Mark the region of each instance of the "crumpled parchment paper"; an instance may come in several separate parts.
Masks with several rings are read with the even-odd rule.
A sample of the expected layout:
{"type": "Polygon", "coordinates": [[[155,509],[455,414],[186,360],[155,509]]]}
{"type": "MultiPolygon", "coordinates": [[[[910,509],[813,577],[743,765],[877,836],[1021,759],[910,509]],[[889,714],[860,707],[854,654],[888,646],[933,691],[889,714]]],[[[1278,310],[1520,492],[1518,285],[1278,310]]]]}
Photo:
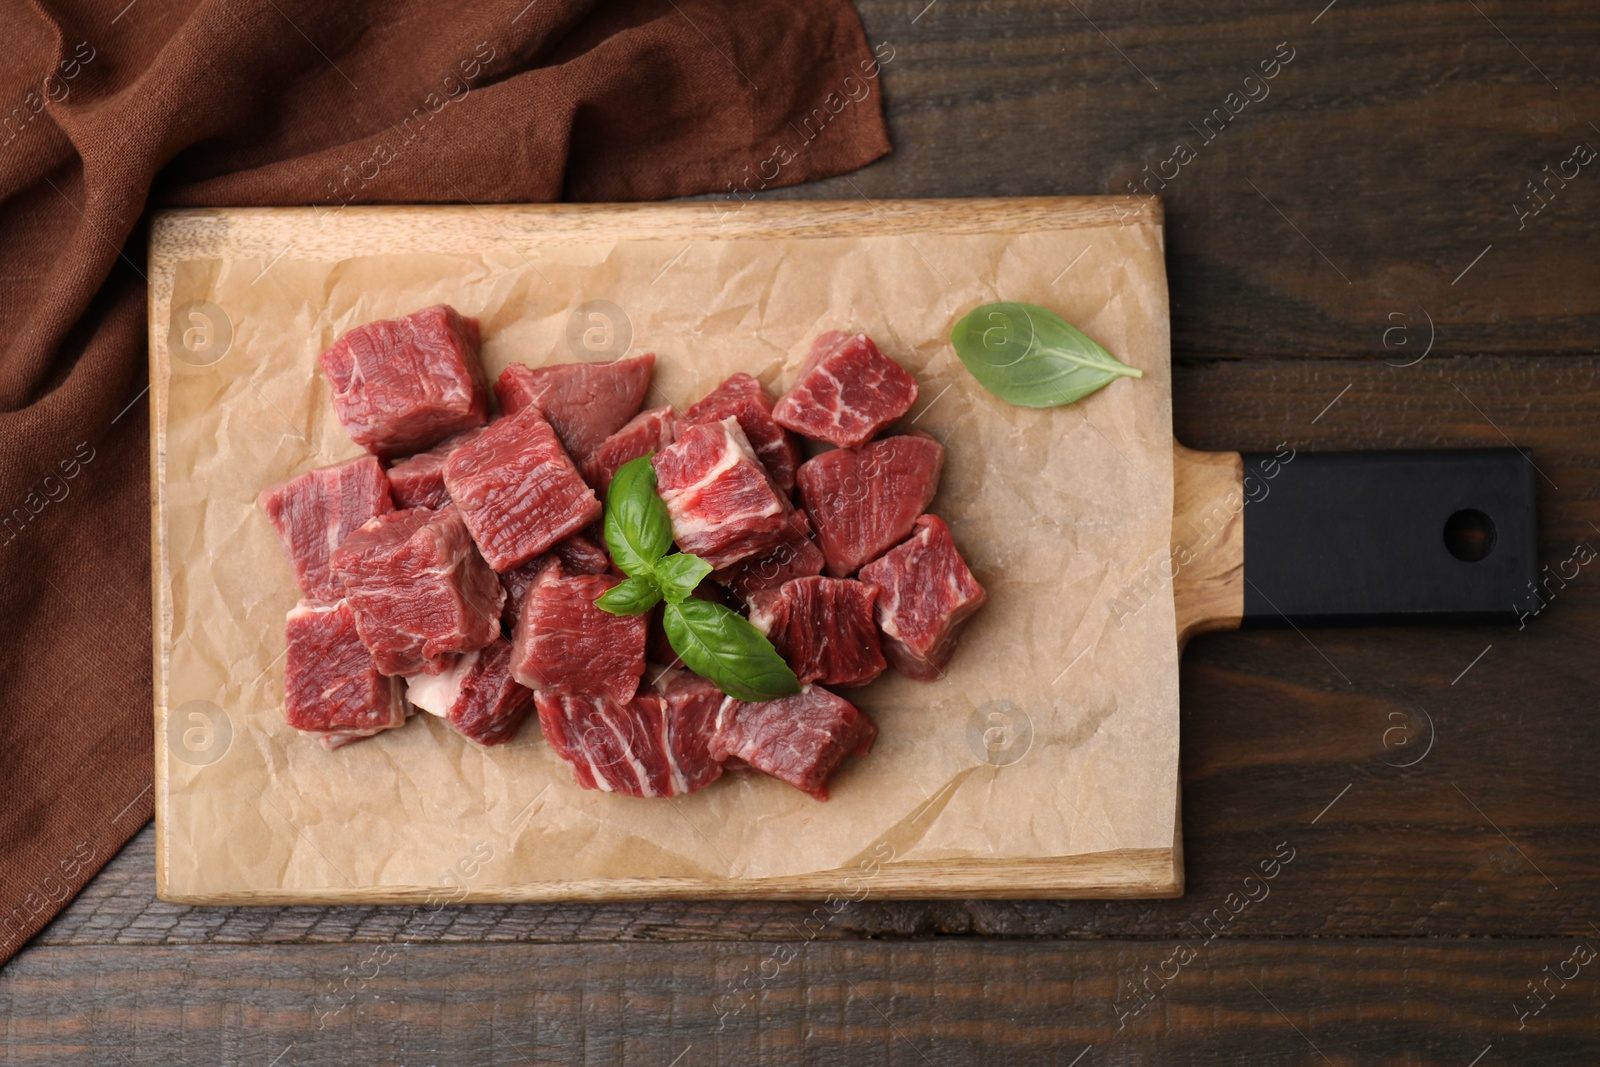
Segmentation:
{"type": "Polygon", "coordinates": [[[300,252],[179,263],[169,304],[177,329],[223,314],[232,341],[220,360],[157,359],[157,439],[163,444],[157,712],[163,894],[190,900],[408,899],[448,892],[477,899],[780,892],[783,878],[871,869],[874,892],[938,896],[940,873],[994,871],[999,894],[1029,871],[1070,871],[1078,861],[1117,859],[1127,869],[1173,846],[1178,763],[1178,658],[1170,593],[1131,613],[1111,603],[1169,544],[1173,495],[1168,322],[1160,224],[1146,220],[992,233],[927,231],[912,222],[867,236],[665,239],[482,240],[479,251],[319,258],[300,252]],[[482,321],[486,370],[655,352],[660,360],[646,407],[670,402],[682,410],[732,371],[747,371],[781,394],[817,332],[864,330],[917,377],[921,397],[901,425],[931,432],[948,450],[942,485],[934,505],[992,599],[970,625],[944,680],[921,684],[893,674],[845,695],[875,718],[881,732],[871,756],[847,761],[824,804],[767,777],[731,775],[689,798],[643,800],[578,789],[531,719],[514,743],[485,751],[430,717],[334,753],[283,725],[283,620],[298,594],[271,527],[254,502],[259,488],[299,471],[359,455],[334,416],[316,354],[350,327],[443,301],[482,321]],[[1121,380],[1073,406],[1040,412],[1007,406],[978,387],[947,344],[950,325],[974,305],[993,300],[1031,301],[1056,310],[1146,376],[1121,380]]]}

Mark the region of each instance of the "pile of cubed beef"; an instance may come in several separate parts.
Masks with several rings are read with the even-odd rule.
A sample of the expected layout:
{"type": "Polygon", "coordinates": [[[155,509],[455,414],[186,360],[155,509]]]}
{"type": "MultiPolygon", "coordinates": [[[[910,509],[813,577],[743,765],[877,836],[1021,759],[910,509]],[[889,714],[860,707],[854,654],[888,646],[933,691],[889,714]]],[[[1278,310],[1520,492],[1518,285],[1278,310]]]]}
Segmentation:
{"type": "Polygon", "coordinates": [[[940,678],[966,621],[987,599],[939,518],[925,511],[937,492],[944,448],[924,432],[877,436],[914,405],[917,383],[865,335],[820,335],[788,392],[776,401],[754,377],[736,373],[680,415],[669,406],[640,410],[653,373],[654,355],[610,362],[508,367],[490,389],[480,362],[478,322],[444,305],[356,328],[320,356],[338,419],[367,456],[305,473],[262,491],[259,502],[277,530],[303,597],[287,617],[286,714],[288,724],[334,748],[402,726],[415,709],[432,713],[477,745],[505,744],[535,712],[545,738],[583,786],[637,796],[674,796],[702,789],[728,770],[764,772],[824,799],[829,777],[848,754],[865,754],[878,732],[867,715],[834,691],[867,685],[889,666],[914,679],[940,678]],[[608,556],[601,526],[605,489],[622,464],[650,453],[678,546],[717,568],[696,594],[746,612],[798,675],[800,694],[759,704],[737,700],[683,667],[664,638],[659,613],[618,617],[595,606],[595,599],[623,578],[608,556]]]}

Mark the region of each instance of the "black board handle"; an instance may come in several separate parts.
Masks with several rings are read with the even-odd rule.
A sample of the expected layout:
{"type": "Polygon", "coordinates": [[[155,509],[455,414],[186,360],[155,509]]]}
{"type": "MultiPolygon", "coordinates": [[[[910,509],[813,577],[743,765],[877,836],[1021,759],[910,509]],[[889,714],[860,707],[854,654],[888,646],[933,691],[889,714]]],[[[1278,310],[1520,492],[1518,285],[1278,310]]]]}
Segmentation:
{"type": "Polygon", "coordinates": [[[1534,474],[1530,453],[1520,448],[1300,453],[1285,461],[1282,454],[1244,453],[1244,619],[1245,624],[1322,623],[1405,620],[1478,622],[1514,620],[1534,590],[1538,567],[1534,474]]]}

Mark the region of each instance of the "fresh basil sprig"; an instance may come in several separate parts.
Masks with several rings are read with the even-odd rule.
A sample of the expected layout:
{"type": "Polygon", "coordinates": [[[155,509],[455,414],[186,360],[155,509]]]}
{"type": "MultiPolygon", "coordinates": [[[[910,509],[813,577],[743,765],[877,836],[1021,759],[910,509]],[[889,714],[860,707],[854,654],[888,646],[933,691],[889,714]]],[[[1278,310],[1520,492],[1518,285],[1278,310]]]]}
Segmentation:
{"type": "Polygon", "coordinates": [[[765,701],[799,692],[801,687],[794,672],[776,652],[770,642],[753,624],[721,604],[691,598],[667,606],[663,623],[672,648],[692,671],[711,680],[725,693],[745,701],[765,701]]]}
{"type": "Polygon", "coordinates": [[[1143,377],[1143,371],[1123,364],[1092,339],[1051,311],[1028,303],[1006,302],[982,305],[965,315],[952,329],[951,340],[959,358],[980,384],[1001,399],[1021,407],[1046,408],[1069,404],[1096,391],[1120,376],[1143,377]]]}
{"type": "Polygon", "coordinates": [[[671,647],[690,669],[709,680],[724,692],[742,701],[766,701],[800,692],[799,679],[756,626],[723,605],[691,598],[695,589],[713,568],[705,559],[686,553],[667,554],[672,544],[670,514],[656,491],[656,475],[647,455],[625,464],[614,477],[607,492],[604,533],[613,558],[628,578],[596,599],[599,608],[616,615],[640,615],[665,599],[664,625],[671,647]]]}
{"type": "Polygon", "coordinates": [[[614,615],[638,615],[650,610],[662,599],[662,591],[657,583],[647,577],[629,577],[597,598],[595,603],[604,610],[614,615]]]}
{"type": "Polygon", "coordinates": [[[700,583],[713,569],[709,563],[696,555],[679,552],[656,561],[655,569],[662,595],[670,604],[680,604],[690,597],[700,583]]]}
{"type": "Polygon", "coordinates": [[[650,461],[651,453],[622,465],[608,488],[604,521],[604,535],[613,558],[622,570],[631,577],[654,576],[653,564],[671,549],[673,537],[670,516],[665,503],[656,492],[656,476],[650,461]]]}

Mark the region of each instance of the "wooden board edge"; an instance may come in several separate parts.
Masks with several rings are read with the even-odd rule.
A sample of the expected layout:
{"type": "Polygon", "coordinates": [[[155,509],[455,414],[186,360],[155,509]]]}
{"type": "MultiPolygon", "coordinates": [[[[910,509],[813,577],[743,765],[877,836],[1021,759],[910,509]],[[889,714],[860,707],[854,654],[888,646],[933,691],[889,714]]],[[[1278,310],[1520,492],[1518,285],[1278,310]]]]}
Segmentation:
{"type": "MultiPolygon", "coordinates": [[[[1240,453],[1208,453],[1191,450],[1174,440],[1174,508],[1169,567],[1172,574],[1176,638],[1180,657],[1189,639],[1200,633],[1237,628],[1242,620],[1244,585],[1243,567],[1244,531],[1243,461],[1240,453]]],[[[1172,861],[1175,877],[1175,897],[1184,894],[1182,823],[1182,776],[1180,763],[1174,806],[1172,861]]]]}
{"type": "Polygon", "coordinates": [[[1180,754],[1180,763],[1175,783],[1173,834],[1173,843],[1171,849],[1171,858],[1172,880],[1169,887],[1171,891],[1161,895],[1174,898],[1184,896],[1186,889],[1186,874],[1184,862],[1182,823],[1182,807],[1183,785],[1180,754]]]}
{"type": "Polygon", "coordinates": [[[151,555],[153,766],[152,777],[157,897],[167,892],[166,831],[162,814],[170,805],[166,744],[167,645],[170,632],[170,610],[166,599],[171,582],[165,564],[167,558],[165,530],[165,432],[168,406],[167,385],[170,373],[170,355],[165,344],[175,272],[175,262],[163,262],[152,239],[147,257],[148,284],[147,313],[150,416],[149,420],[151,555]]]}
{"type": "Polygon", "coordinates": [[[1021,862],[979,867],[952,866],[936,862],[884,865],[875,876],[850,869],[746,882],[719,882],[694,879],[614,879],[481,887],[407,886],[176,893],[163,886],[157,896],[165,902],[188,905],[229,906],[462,904],[618,901],[622,900],[817,900],[832,895],[881,900],[960,899],[1151,899],[1181,897],[1184,888],[1181,864],[1173,849],[1125,849],[1050,862],[1021,862]]]}
{"type": "Polygon", "coordinates": [[[870,201],[772,200],[743,202],[730,210],[726,201],[614,204],[371,206],[325,210],[314,207],[175,209],[152,216],[150,265],[170,268],[185,259],[302,257],[323,258],[401,252],[482,252],[485,247],[522,240],[556,243],[620,236],[649,240],[705,240],[750,237],[820,237],[871,234],[902,236],[908,233],[979,233],[1010,227],[1021,233],[1058,229],[1142,225],[1162,231],[1164,212],[1160,201],[1129,195],[1113,196],[895,200],[870,201]]]}
{"type": "Polygon", "coordinates": [[[1207,453],[1192,450],[1174,441],[1174,509],[1169,570],[1175,607],[1177,639],[1180,649],[1196,634],[1238,627],[1242,619],[1244,598],[1244,527],[1243,462],[1239,452],[1207,453]]]}

